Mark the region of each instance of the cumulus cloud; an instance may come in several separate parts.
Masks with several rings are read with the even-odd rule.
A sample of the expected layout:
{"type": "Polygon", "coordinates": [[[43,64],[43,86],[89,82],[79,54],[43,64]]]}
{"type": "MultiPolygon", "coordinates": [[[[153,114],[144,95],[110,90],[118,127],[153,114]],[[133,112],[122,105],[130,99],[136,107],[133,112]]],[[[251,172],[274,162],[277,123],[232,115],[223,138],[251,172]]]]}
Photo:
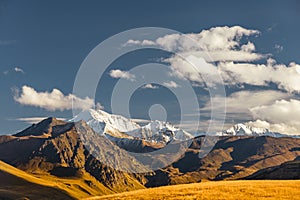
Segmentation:
{"type": "Polygon", "coordinates": [[[130,73],[126,71],[122,71],[122,70],[117,69],[115,70],[111,70],[109,74],[112,78],[122,78],[132,81],[136,80],[135,79],[135,75],[130,73]]]}
{"type": "Polygon", "coordinates": [[[24,85],[21,89],[21,91],[17,91],[14,96],[14,100],[19,103],[23,105],[25,105],[37,107],[52,111],[60,110],[61,111],[68,110],[72,109],[72,102],[74,106],[74,109],[78,109],[85,110],[93,107],[94,105],[94,100],[88,97],[87,97],[83,99],[76,96],[72,94],[64,95],[60,90],[56,89],[54,89],[50,92],[46,91],[47,92],[39,92],[34,89],[34,88],[24,85]]]}
{"type": "MultiPolygon", "coordinates": [[[[251,40],[251,36],[257,37],[260,33],[258,30],[247,29],[239,26],[225,27],[216,27],[196,33],[186,34],[172,34],[163,36],[152,41],[146,40],[135,40],[127,41],[128,45],[155,45],[174,53],[171,57],[164,59],[165,62],[169,63],[172,72],[170,75],[191,81],[193,85],[204,87],[212,87],[218,84],[223,84],[226,86],[240,90],[249,86],[254,86],[258,91],[239,91],[232,94],[227,97],[215,97],[209,101],[200,111],[205,114],[210,113],[212,105],[217,106],[226,100],[227,104],[227,120],[238,121],[244,121],[248,120],[250,124],[262,126],[275,131],[293,134],[300,131],[298,109],[300,106],[295,97],[300,94],[300,65],[296,63],[292,62],[288,64],[278,64],[271,54],[265,54],[257,52],[255,44],[251,40]]],[[[283,47],[277,44],[274,48],[278,51],[282,51],[283,47]]],[[[274,25],[269,31],[275,27],[274,25]]]]}
{"type": "Polygon", "coordinates": [[[168,88],[177,88],[181,86],[176,83],[177,82],[172,81],[168,81],[170,82],[164,82],[163,85],[164,86],[168,88]]]}
{"type": "Polygon", "coordinates": [[[156,43],[152,41],[148,40],[143,40],[141,41],[137,40],[133,40],[131,39],[127,41],[125,45],[125,46],[128,45],[156,45],[156,43]]]}
{"type": "Polygon", "coordinates": [[[245,124],[252,126],[262,128],[266,128],[272,131],[287,134],[297,135],[300,134],[300,101],[295,99],[291,99],[293,95],[279,91],[267,90],[261,91],[242,91],[236,92],[232,94],[224,99],[224,97],[216,97],[212,99],[200,110],[201,115],[209,116],[212,109],[218,111],[221,107],[217,106],[226,100],[226,118],[225,129],[233,125],[232,121],[238,121],[242,119],[244,121],[249,121],[245,124]],[[214,102],[215,107],[212,108],[212,102],[214,102]]]}
{"type": "Polygon", "coordinates": [[[197,55],[205,58],[205,60],[210,62],[215,61],[251,61],[260,59],[265,56],[261,54],[255,53],[255,45],[249,41],[247,44],[241,44],[241,39],[246,36],[257,35],[260,31],[247,29],[239,26],[228,27],[228,26],[222,27],[215,27],[208,30],[204,30],[199,33],[185,34],[172,34],[164,36],[159,38],[154,41],[144,40],[141,41],[137,40],[128,40],[126,44],[145,45],[157,45],[167,50],[172,52],[183,53],[187,53],[190,55],[197,55]]]}
{"type": "Polygon", "coordinates": [[[219,109],[223,109],[222,102],[226,101],[226,107],[227,119],[230,120],[237,121],[241,119],[246,120],[253,120],[253,115],[251,109],[260,105],[268,105],[279,99],[286,99],[290,98],[290,94],[278,91],[268,90],[263,90],[259,91],[240,91],[233,93],[227,97],[215,97],[208,101],[204,107],[200,109],[200,113],[204,115],[209,115],[212,109],[216,110],[217,113],[222,111],[219,109]],[[211,106],[214,105],[214,107],[211,106]]]}
{"type": "Polygon", "coordinates": [[[260,86],[267,86],[271,83],[274,83],[278,85],[279,89],[285,90],[292,93],[293,92],[300,93],[300,72],[299,74],[300,65],[295,63],[291,63],[287,66],[283,64],[277,64],[273,62],[269,62],[266,64],[239,63],[229,62],[224,62],[226,63],[221,62],[218,66],[223,78],[226,83],[231,85],[240,84],[246,84],[260,86]]]}
{"type": "MultiPolygon", "coordinates": [[[[139,45],[157,45],[169,51],[177,53],[171,57],[164,60],[169,63],[174,75],[204,85],[212,86],[215,84],[224,82],[219,78],[217,78],[218,74],[222,75],[226,85],[246,84],[258,86],[267,86],[271,83],[278,85],[278,88],[292,93],[300,93],[300,80],[299,65],[295,63],[290,63],[289,65],[281,64],[277,64],[274,59],[268,59],[266,64],[257,64],[252,62],[270,56],[256,52],[255,44],[251,41],[243,42],[242,38],[258,35],[260,31],[248,29],[238,26],[229,27],[225,26],[223,27],[216,27],[196,33],[188,34],[172,34],[161,37],[153,41],[147,41],[129,40],[127,43],[139,45]]],[[[282,49],[282,46],[277,45],[276,49],[282,49]]]]}
{"type": "Polygon", "coordinates": [[[259,119],[267,122],[271,124],[278,124],[276,125],[284,124],[284,127],[289,134],[300,134],[300,101],[295,99],[291,99],[287,100],[281,99],[283,100],[277,100],[273,103],[268,105],[262,105],[251,108],[250,110],[253,115],[255,119],[259,119]]]}
{"type": "Polygon", "coordinates": [[[193,55],[186,55],[185,59],[179,56],[174,56],[170,58],[169,58],[165,60],[171,64],[172,75],[182,79],[186,79],[190,81],[194,82],[200,85],[201,86],[208,85],[206,86],[212,87],[223,82],[223,81],[219,74],[216,67],[212,64],[207,62],[201,57],[197,57],[193,55]]]}
{"type": "Polygon", "coordinates": [[[142,87],[144,89],[158,89],[159,87],[155,85],[151,84],[147,84],[142,87]]]}
{"type": "Polygon", "coordinates": [[[261,120],[257,119],[259,120],[251,121],[244,123],[249,126],[261,128],[265,128],[271,131],[281,133],[293,135],[300,135],[299,133],[299,124],[297,125],[298,127],[292,126],[290,124],[280,123],[270,123],[266,121],[261,120]]]}

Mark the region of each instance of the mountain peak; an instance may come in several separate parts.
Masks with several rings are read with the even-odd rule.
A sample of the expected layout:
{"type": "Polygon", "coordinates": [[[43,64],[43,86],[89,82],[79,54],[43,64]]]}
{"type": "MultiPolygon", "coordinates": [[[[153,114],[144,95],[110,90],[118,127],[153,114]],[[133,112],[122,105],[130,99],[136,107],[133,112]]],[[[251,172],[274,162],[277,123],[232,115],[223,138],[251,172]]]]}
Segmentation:
{"type": "Polygon", "coordinates": [[[102,110],[98,110],[90,109],[85,111],[84,111],[75,116],[73,119],[69,120],[71,122],[76,122],[82,120],[83,120],[96,132],[100,134],[104,134],[104,132],[112,132],[116,131],[125,132],[139,128],[141,127],[136,123],[131,120],[124,117],[120,115],[110,114],[102,110]]]}
{"type": "Polygon", "coordinates": [[[242,123],[237,123],[239,124],[236,124],[230,128],[221,132],[218,132],[217,135],[222,136],[267,136],[278,137],[282,137],[286,135],[278,133],[277,132],[273,132],[268,129],[264,128],[253,127],[242,123]]]}
{"type": "Polygon", "coordinates": [[[183,130],[176,128],[167,122],[163,122],[157,120],[149,122],[146,126],[141,126],[132,120],[120,115],[110,114],[102,110],[98,110],[90,109],[91,110],[84,111],[80,113],[69,121],[76,122],[82,120],[86,121],[89,126],[96,132],[100,134],[107,134],[114,137],[125,136],[131,138],[138,138],[153,142],[160,142],[167,143],[171,141],[172,139],[183,140],[191,139],[193,136],[183,130]]]}
{"type": "Polygon", "coordinates": [[[50,134],[52,131],[53,126],[61,125],[65,125],[67,123],[63,121],[53,117],[49,117],[36,124],[31,124],[33,125],[24,130],[14,135],[15,136],[19,137],[26,136],[40,136],[46,134],[50,134]]]}

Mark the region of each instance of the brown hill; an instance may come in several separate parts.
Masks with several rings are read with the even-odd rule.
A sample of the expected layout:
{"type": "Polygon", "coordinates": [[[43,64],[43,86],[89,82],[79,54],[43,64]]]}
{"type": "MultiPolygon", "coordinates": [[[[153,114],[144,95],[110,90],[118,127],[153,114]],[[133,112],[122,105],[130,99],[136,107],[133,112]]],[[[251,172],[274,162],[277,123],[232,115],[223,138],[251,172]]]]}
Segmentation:
{"type": "Polygon", "coordinates": [[[264,179],[283,180],[289,180],[300,179],[300,160],[296,160],[294,161],[289,161],[282,164],[278,166],[268,168],[260,170],[253,174],[246,178],[249,179],[264,179]]]}
{"type": "MultiPolygon", "coordinates": [[[[8,138],[5,136],[1,136],[0,138],[6,138],[0,140],[0,160],[1,160],[27,172],[34,174],[47,174],[54,175],[58,177],[69,177],[82,178],[86,174],[96,178],[97,184],[103,185],[112,192],[126,191],[136,189],[145,188],[137,179],[138,175],[133,175],[121,172],[102,164],[87,151],[78,135],[81,134],[93,134],[94,132],[83,121],[76,123],[68,123],[57,120],[53,118],[49,118],[15,135],[8,138]],[[79,134],[78,130],[82,130],[79,134]]],[[[106,151],[105,144],[110,143],[110,141],[106,139],[102,145],[103,147],[102,151],[106,151]]],[[[126,154],[121,152],[119,155],[123,159],[127,159],[126,154]]],[[[99,188],[99,193],[103,193],[103,189],[99,188]]],[[[95,185],[92,181],[90,185],[95,185]]],[[[90,182],[90,180],[85,181],[90,182]]]]}
{"type": "Polygon", "coordinates": [[[283,163],[294,160],[300,155],[300,139],[292,138],[276,138],[264,136],[260,137],[224,137],[219,140],[211,152],[203,158],[199,158],[200,147],[202,138],[196,138],[191,146],[182,157],[181,159],[164,169],[156,171],[155,176],[147,176],[148,180],[146,186],[151,187],[172,184],[180,184],[198,182],[202,180],[215,180],[238,179],[245,178],[259,170],[280,165],[283,163]]]}

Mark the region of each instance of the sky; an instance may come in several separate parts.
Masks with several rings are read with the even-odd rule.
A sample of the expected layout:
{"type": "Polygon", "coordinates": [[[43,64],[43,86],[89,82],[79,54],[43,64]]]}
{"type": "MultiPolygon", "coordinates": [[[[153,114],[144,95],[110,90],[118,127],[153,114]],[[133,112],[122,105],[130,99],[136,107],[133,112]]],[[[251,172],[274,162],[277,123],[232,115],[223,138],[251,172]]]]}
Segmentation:
{"type": "MultiPolygon", "coordinates": [[[[224,127],[216,126],[216,130],[228,127],[240,122],[255,126],[289,134],[300,134],[300,47],[299,43],[300,27],[300,5],[299,1],[175,1],[74,1],[10,1],[0,0],[0,134],[12,134],[21,130],[43,118],[52,116],[64,119],[72,119],[72,100],[76,101],[77,109],[87,109],[95,104],[108,112],[113,110],[111,106],[112,92],[118,81],[123,80],[129,83],[137,83],[139,77],[129,71],[137,65],[153,62],[167,65],[170,77],[160,84],[146,84],[135,91],[130,98],[129,109],[131,118],[148,120],[156,117],[178,124],[183,111],[179,109],[181,100],[172,91],[185,89],[181,83],[189,82],[197,97],[199,109],[187,108],[194,111],[184,114],[194,119],[200,114],[200,128],[206,127],[211,120],[212,102],[216,111],[222,112],[221,104],[226,100],[227,110],[224,127]],[[143,27],[159,27],[171,29],[183,33],[179,35],[170,34],[146,40],[131,38],[121,47],[152,47],[128,53],[113,61],[103,74],[97,88],[95,97],[72,94],[75,79],[82,62],[96,46],[110,37],[124,31],[143,27]],[[225,96],[210,96],[207,87],[213,88],[222,85],[226,92],[225,96]],[[208,69],[217,70],[222,78],[222,82],[216,79],[208,69]],[[199,67],[196,72],[189,62],[196,63],[199,67]],[[205,82],[199,72],[209,77],[205,82]],[[185,41],[186,37],[191,38],[194,42],[185,41]],[[157,47],[170,51],[157,50],[157,47]],[[159,110],[162,114],[154,115],[159,110]],[[185,60],[177,54],[183,55],[185,60]]],[[[187,120],[181,125],[185,130],[194,129],[195,122],[187,120]]]]}

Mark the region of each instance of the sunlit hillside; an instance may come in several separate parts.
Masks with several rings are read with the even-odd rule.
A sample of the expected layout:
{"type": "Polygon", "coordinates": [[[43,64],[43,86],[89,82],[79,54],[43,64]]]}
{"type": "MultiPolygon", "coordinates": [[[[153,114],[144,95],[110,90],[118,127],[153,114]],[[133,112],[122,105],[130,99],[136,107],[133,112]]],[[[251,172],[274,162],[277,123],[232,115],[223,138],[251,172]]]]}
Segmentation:
{"type": "Polygon", "coordinates": [[[84,198],[89,196],[100,195],[108,194],[112,192],[99,183],[92,177],[87,174],[84,174],[85,178],[60,178],[46,174],[41,174],[31,175],[23,171],[13,167],[1,161],[0,162],[0,199],[17,199],[21,198],[38,199],[49,199],[50,196],[52,200],[53,199],[79,199],[84,198]],[[90,181],[88,184],[84,179],[89,179],[90,181]]]}
{"type": "Polygon", "coordinates": [[[117,194],[99,197],[89,198],[89,200],[112,199],[124,200],[147,199],[218,199],[225,199],[229,200],[238,199],[242,200],[249,199],[277,199],[285,199],[289,200],[296,199],[300,199],[300,180],[296,180],[276,181],[264,180],[262,181],[229,181],[207,182],[200,183],[179,185],[159,187],[157,188],[145,189],[117,194]]]}

